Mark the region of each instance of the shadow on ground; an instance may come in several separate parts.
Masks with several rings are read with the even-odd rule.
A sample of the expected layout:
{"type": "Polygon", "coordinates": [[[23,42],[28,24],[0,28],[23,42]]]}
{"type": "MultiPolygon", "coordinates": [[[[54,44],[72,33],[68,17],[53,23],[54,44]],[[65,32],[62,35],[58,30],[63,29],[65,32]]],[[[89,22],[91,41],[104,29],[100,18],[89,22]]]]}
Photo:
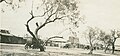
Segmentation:
{"type": "Polygon", "coordinates": [[[104,56],[106,55],[98,54],[91,54],[85,53],[81,53],[81,56],[104,56]]]}
{"type": "Polygon", "coordinates": [[[1,55],[0,56],[111,56],[111,55],[115,56],[119,56],[119,54],[111,54],[107,55],[101,54],[91,54],[85,53],[75,54],[62,52],[57,53],[59,52],[38,52],[34,53],[36,52],[32,53],[13,53],[1,52],[1,55]]]}

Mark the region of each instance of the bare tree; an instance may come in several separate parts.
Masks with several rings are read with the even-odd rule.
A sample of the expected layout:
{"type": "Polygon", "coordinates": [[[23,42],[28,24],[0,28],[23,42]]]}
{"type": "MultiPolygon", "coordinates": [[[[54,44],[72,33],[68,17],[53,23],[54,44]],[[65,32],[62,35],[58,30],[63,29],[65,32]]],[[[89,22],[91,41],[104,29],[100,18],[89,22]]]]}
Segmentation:
{"type": "MultiPolygon", "coordinates": [[[[80,10],[79,12],[77,4],[80,2],[77,0],[39,0],[38,4],[36,7],[34,0],[32,0],[32,4],[31,8],[32,8],[30,12],[31,17],[28,19],[25,25],[27,30],[33,38],[34,42],[33,40],[34,43],[32,44],[39,46],[40,50],[40,51],[44,51],[44,44],[42,40],[42,39],[39,38],[38,35],[39,30],[41,29],[47,25],[54,22],[58,20],[64,20],[62,21],[66,20],[70,20],[68,21],[70,25],[71,24],[77,26],[79,21],[81,20],[80,15],[79,17],[80,13],[79,15],[80,10]],[[30,22],[31,22],[35,19],[41,19],[43,20],[39,22],[35,22],[36,27],[35,30],[31,30],[31,29],[30,25],[31,26],[30,22]],[[39,13],[38,12],[38,11],[43,11],[39,13]]],[[[8,3],[9,1],[5,0],[0,0],[0,3],[5,2],[8,4],[12,4],[13,4],[12,2],[16,0],[10,0],[10,1],[10,3],[8,3]]],[[[25,0],[19,0],[19,2],[23,1],[25,0]]],[[[19,5],[18,3],[18,7],[19,9],[19,5]]],[[[14,10],[14,5],[13,8],[14,10]]]]}
{"type": "Polygon", "coordinates": [[[87,31],[85,31],[87,32],[83,34],[87,35],[86,38],[86,40],[87,38],[90,45],[90,52],[87,54],[93,54],[94,46],[94,44],[98,42],[99,34],[99,29],[97,27],[93,28],[94,27],[88,27],[87,31]]]}
{"type": "Polygon", "coordinates": [[[115,47],[115,43],[117,38],[120,38],[120,31],[116,30],[111,30],[112,38],[111,45],[112,43],[112,54],[114,54],[115,47]]]}
{"type": "Polygon", "coordinates": [[[27,22],[25,25],[26,25],[27,29],[27,30],[33,37],[33,39],[37,42],[34,44],[39,44],[40,48],[40,51],[44,51],[44,49],[43,46],[44,48],[41,38],[39,42],[38,38],[39,39],[38,35],[38,31],[48,24],[56,21],[57,20],[62,20],[67,18],[68,19],[74,24],[78,23],[76,22],[80,20],[79,15],[79,13],[77,9],[78,7],[77,6],[77,2],[76,1],[64,0],[53,0],[51,1],[47,0],[43,0],[43,4],[42,5],[46,7],[44,7],[44,11],[43,15],[39,16],[41,15],[35,16],[34,13],[35,13],[32,9],[30,13],[31,17],[27,22]],[[46,20],[43,22],[42,21],[40,26],[37,21],[36,23],[35,23],[37,27],[33,33],[31,30],[29,24],[33,19],[37,18],[37,17],[41,19],[42,19],[46,20]]]}
{"type": "Polygon", "coordinates": [[[104,31],[103,33],[101,30],[100,37],[101,35],[100,40],[104,42],[105,46],[105,48],[104,52],[106,53],[106,52],[109,48],[107,47],[112,46],[112,54],[114,54],[115,47],[115,43],[117,38],[120,38],[120,31],[116,30],[111,30],[111,34],[107,35],[109,34],[106,35],[104,31]]]}
{"type": "Polygon", "coordinates": [[[105,35],[105,36],[102,41],[104,41],[105,47],[104,53],[105,51],[105,54],[108,49],[110,51],[109,45],[110,47],[112,42],[111,41],[111,35],[105,35]]]}
{"type": "Polygon", "coordinates": [[[107,34],[102,30],[100,30],[99,36],[99,40],[103,42],[105,47],[104,53],[105,52],[106,54],[106,50],[107,52],[109,45],[110,47],[111,41],[110,36],[111,38],[111,36],[107,34]]]}

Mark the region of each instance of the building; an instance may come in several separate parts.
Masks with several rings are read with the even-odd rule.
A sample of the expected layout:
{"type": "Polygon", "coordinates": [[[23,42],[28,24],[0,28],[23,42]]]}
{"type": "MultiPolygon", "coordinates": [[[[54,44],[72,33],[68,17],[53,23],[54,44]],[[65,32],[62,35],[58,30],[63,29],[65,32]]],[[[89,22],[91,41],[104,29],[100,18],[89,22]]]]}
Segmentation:
{"type": "MultiPolygon", "coordinates": [[[[65,46],[65,45],[67,42],[68,41],[63,38],[54,38],[49,40],[47,45],[50,46],[57,47],[61,47],[65,46]]],[[[56,37],[60,37],[58,36],[53,36],[56,37]]]]}
{"type": "Polygon", "coordinates": [[[0,30],[0,43],[4,43],[17,44],[24,44],[26,40],[24,39],[22,38],[24,37],[19,37],[12,34],[11,34],[9,30],[1,29],[0,30]]]}
{"type": "Polygon", "coordinates": [[[71,43],[71,47],[74,48],[78,47],[79,43],[79,38],[71,36],[69,36],[69,38],[70,39],[67,41],[71,43]]]}

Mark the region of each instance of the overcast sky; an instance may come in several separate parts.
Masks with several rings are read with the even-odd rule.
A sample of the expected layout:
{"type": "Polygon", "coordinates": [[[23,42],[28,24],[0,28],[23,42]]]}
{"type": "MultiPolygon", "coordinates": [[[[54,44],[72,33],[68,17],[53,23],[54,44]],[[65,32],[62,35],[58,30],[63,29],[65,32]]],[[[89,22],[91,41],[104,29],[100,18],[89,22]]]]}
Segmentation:
{"type": "Polygon", "coordinates": [[[85,15],[86,16],[86,20],[87,20],[89,25],[99,26],[98,27],[109,29],[108,28],[110,29],[111,28],[120,28],[120,21],[119,23],[120,19],[120,2],[119,4],[120,0],[81,0],[81,13],[85,15]]]}
{"type": "MultiPolygon", "coordinates": [[[[120,29],[120,2],[119,4],[120,0],[80,0],[80,4],[79,4],[81,16],[85,16],[85,19],[87,23],[86,24],[82,24],[81,22],[80,26],[79,31],[85,29],[86,26],[95,26],[100,28],[104,30],[116,29],[120,29]]],[[[28,6],[27,8],[23,6],[23,8],[21,9],[17,9],[19,10],[15,11],[4,9],[8,11],[5,11],[7,12],[1,13],[0,17],[1,16],[0,21],[1,25],[0,23],[0,28],[8,29],[14,34],[23,36],[23,35],[27,33],[26,28],[24,24],[26,23],[26,19],[27,20],[30,18],[29,11],[30,8],[28,6]]],[[[54,35],[58,35],[59,32],[64,31],[65,28],[61,23],[57,22],[56,23],[52,23],[48,25],[42,29],[41,29],[39,34],[43,36],[44,37],[52,36],[54,35]]],[[[27,6],[29,5],[30,7],[31,2],[28,2],[31,0],[27,1],[25,2],[27,2],[27,6]]],[[[66,35],[69,33],[65,33],[62,35],[66,35]]],[[[33,28],[35,28],[35,26],[30,26],[33,28]]],[[[5,2],[1,3],[4,4],[4,3],[5,2]]]]}

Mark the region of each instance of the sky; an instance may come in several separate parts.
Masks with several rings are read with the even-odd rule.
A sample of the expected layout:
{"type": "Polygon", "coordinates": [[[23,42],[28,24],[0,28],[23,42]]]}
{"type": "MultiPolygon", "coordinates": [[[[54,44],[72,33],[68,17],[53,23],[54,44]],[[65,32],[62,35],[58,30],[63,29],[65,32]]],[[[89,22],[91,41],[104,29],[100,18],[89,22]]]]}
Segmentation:
{"type": "Polygon", "coordinates": [[[89,25],[92,25],[102,28],[106,29],[104,28],[109,29],[116,28],[120,28],[120,21],[119,23],[120,19],[120,2],[119,4],[120,0],[81,0],[81,5],[79,6],[83,7],[81,9],[81,13],[86,16],[86,20],[87,20],[89,25]]]}
{"type": "MultiPolygon", "coordinates": [[[[86,24],[85,24],[80,23],[79,27],[80,26],[78,30],[81,31],[85,30],[86,28],[86,26],[93,26],[98,27],[106,31],[112,29],[120,29],[120,21],[119,23],[120,19],[120,0],[80,0],[80,2],[79,7],[81,16],[85,16],[85,18],[86,24]]],[[[10,8],[5,9],[7,8],[6,7],[4,8],[4,5],[2,5],[2,9],[3,7],[6,11],[7,12],[1,13],[1,14],[0,17],[1,15],[0,20],[0,28],[6,29],[10,30],[11,33],[17,35],[24,36],[24,34],[29,33],[26,30],[26,28],[24,24],[26,23],[26,22],[30,17],[29,12],[31,8],[30,9],[31,3],[31,2],[32,1],[28,0],[26,2],[26,6],[27,7],[23,6],[23,8],[18,9],[14,11],[8,9],[10,8]]],[[[39,31],[39,34],[43,37],[47,37],[55,35],[59,35],[67,37],[69,34],[70,33],[65,33],[70,31],[66,31],[64,30],[67,28],[63,26],[64,25],[58,22],[56,22],[54,23],[49,24],[39,31]],[[66,32],[61,33],[63,34],[57,34],[62,31],[64,31],[66,32]]],[[[32,29],[35,28],[34,24],[31,23],[32,26],[31,27],[32,29]]],[[[5,4],[4,1],[2,4],[5,4]]],[[[35,21],[34,19],[33,23],[35,21]]],[[[22,4],[24,5],[24,3],[22,4]]],[[[37,3],[37,0],[36,1],[37,3]]]]}

